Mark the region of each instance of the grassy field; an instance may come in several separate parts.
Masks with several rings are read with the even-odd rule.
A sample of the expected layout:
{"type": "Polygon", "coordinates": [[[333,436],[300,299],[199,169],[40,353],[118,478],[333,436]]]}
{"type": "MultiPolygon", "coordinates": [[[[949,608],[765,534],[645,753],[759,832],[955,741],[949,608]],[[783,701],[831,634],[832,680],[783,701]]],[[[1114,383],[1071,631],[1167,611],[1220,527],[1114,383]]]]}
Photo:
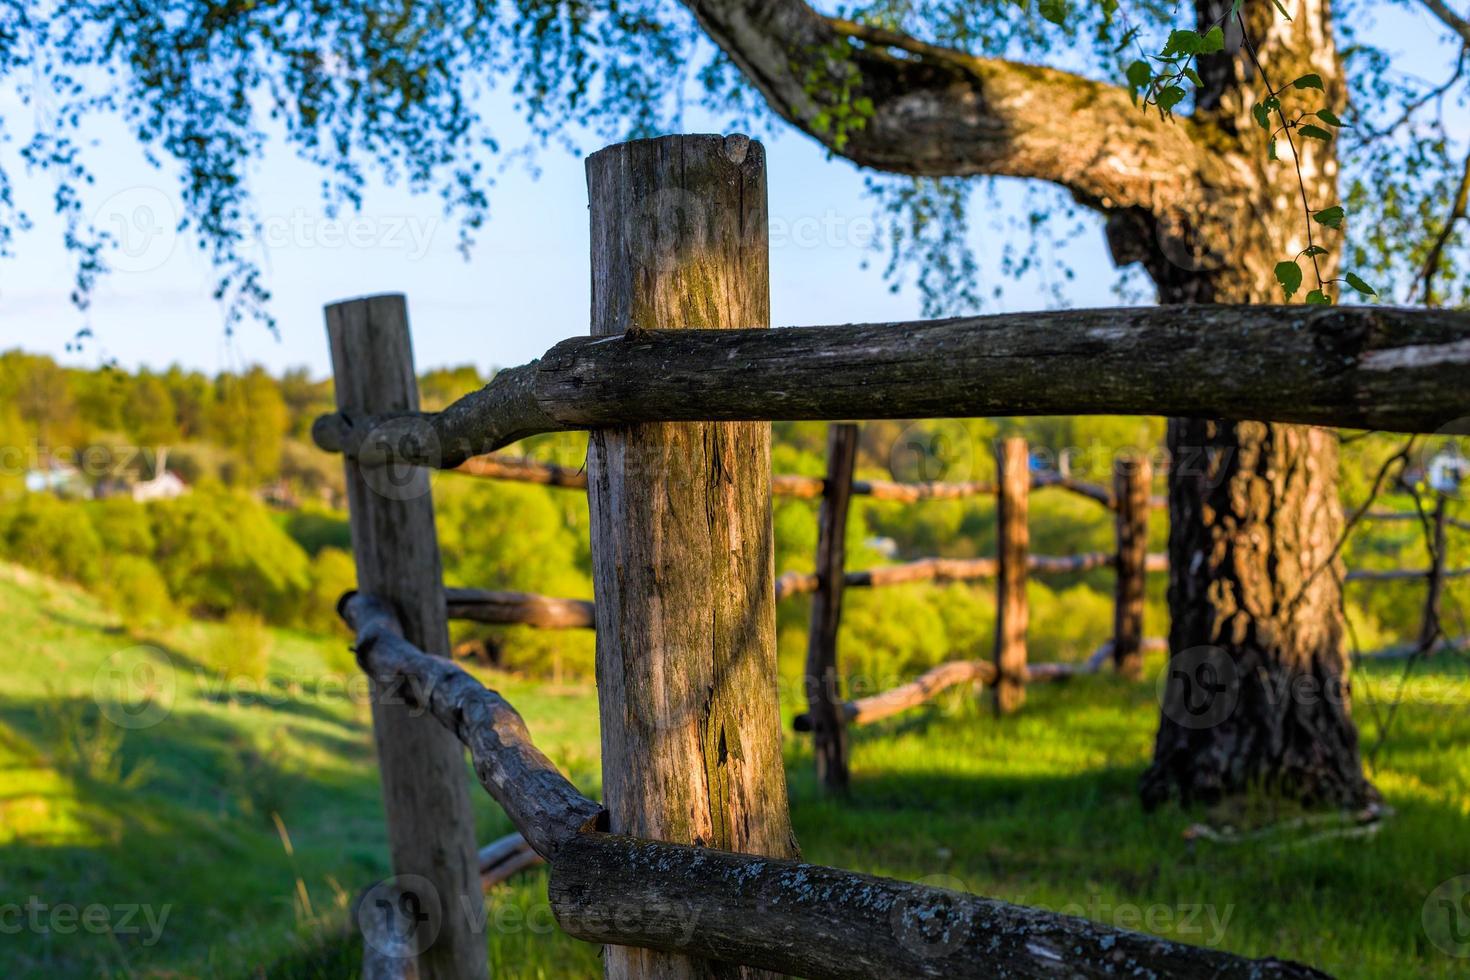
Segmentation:
{"type": "MultiPolygon", "coordinates": [[[[270,633],[268,662],[240,658],[230,626],[193,623],[142,633],[125,629],[88,594],[0,565],[0,614],[10,626],[10,665],[0,684],[0,976],[350,977],[357,954],[346,921],[351,894],[387,872],[366,703],[355,694],[346,638],[270,633]],[[112,695],[118,683],[152,684],[167,716],[120,714],[112,695]]],[[[1156,712],[1153,684],[1099,677],[1033,690],[1023,714],[1000,723],[965,693],[856,735],[853,799],[839,804],[819,797],[802,742],[787,741],[795,829],[808,859],[909,879],[921,879],[1248,953],[1302,959],[1343,977],[1464,976],[1470,961],[1445,955],[1431,943],[1420,920],[1427,896],[1441,881],[1470,872],[1470,679],[1460,660],[1419,667],[1401,689],[1398,664],[1375,666],[1356,675],[1357,714],[1366,746],[1375,743],[1390,700],[1404,700],[1374,761],[1373,776],[1395,814],[1373,838],[1320,838],[1311,830],[1233,844],[1186,840],[1185,830],[1209,814],[1168,810],[1145,817],[1135,803],[1134,784],[1149,754],[1156,712]]],[[[496,977],[599,976],[597,952],[547,925],[544,873],[534,872],[491,894],[487,937],[496,977]]],[[[542,747],[589,793],[597,792],[595,703],[591,687],[539,685],[497,675],[488,679],[520,707],[542,747]]],[[[508,830],[504,816],[481,794],[478,825],[483,841],[508,830]]]]}

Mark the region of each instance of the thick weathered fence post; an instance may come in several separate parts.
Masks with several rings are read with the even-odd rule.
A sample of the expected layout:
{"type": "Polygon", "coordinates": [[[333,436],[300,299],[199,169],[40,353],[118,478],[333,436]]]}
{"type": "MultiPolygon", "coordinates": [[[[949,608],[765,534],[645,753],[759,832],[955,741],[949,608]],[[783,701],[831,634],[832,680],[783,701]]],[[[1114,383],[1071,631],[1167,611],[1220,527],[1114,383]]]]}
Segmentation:
{"type": "Polygon", "coordinates": [[[1116,564],[1113,643],[1112,653],[1115,669],[1129,677],[1141,674],[1151,476],[1151,465],[1145,456],[1129,456],[1116,461],[1114,473],[1116,564]]]}
{"type": "Polygon", "coordinates": [[[1028,516],[1030,481],[1029,451],[1025,438],[1011,437],[1003,440],[996,449],[997,479],[997,543],[998,565],[994,660],[997,672],[994,688],[994,702],[998,714],[1008,714],[1024,704],[1027,662],[1026,639],[1029,617],[1027,594],[1029,538],[1028,516]]]}
{"type": "Polygon", "coordinates": [[[1429,653],[1441,632],[1440,610],[1445,576],[1445,556],[1447,545],[1446,531],[1448,495],[1437,491],[1431,526],[1432,541],[1425,602],[1418,645],[1421,650],[1429,653]]]}
{"type": "MultiPolygon", "coordinates": [[[[413,934],[404,947],[417,950],[420,978],[474,978],[488,975],[483,906],[472,812],[463,749],[457,738],[426,713],[410,711],[400,695],[373,684],[372,710],[392,863],[398,895],[411,896],[412,916],[401,924],[413,934]]],[[[405,638],[426,652],[447,656],[449,648],[440,555],[426,469],[398,464],[366,466],[345,456],[352,542],[359,588],[391,604],[403,624],[405,638]]],[[[405,300],[401,295],[381,295],[327,306],[326,315],[338,411],[357,417],[418,410],[419,404],[405,300]]]]}
{"type": "Polygon", "coordinates": [[[858,442],[858,427],[853,424],[834,424],[829,429],[827,472],[820,508],[816,568],[818,591],[813,595],[805,674],[806,697],[812,726],[814,755],[819,783],[826,791],[845,792],[849,781],[846,736],[836,652],[844,589],[846,531],[858,442]]]}
{"type": "MultiPolygon", "coordinates": [[[[600,711],[604,800],[614,833],[782,857],[794,856],[782,756],[775,651],[774,570],[770,489],[770,427],[768,423],[648,423],[592,431],[587,464],[597,626],[596,663],[600,711]]],[[[769,326],[766,184],[763,147],[742,136],[673,136],[614,145],[586,161],[590,204],[593,334],[615,335],[653,328],[744,328],[769,326]]],[[[677,978],[709,975],[710,965],[667,953],[608,946],[604,959],[607,976],[677,978]]]]}

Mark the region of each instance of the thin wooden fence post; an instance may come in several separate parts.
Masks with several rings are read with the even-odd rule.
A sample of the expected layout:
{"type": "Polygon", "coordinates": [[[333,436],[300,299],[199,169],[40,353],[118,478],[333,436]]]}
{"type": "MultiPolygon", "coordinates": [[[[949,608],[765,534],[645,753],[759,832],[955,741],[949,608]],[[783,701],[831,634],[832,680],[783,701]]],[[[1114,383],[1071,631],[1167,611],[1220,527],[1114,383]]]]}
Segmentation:
{"type": "Polygon", "coordinates": [[[998,564],[994,660],[997,672],[994,688],[994,705],[999,714],[1010,714],[1024,704],[1027,663],[1026,639],[1029,617],[1027,594],[1029,538],[1028,516],[1030,481],[1029,451],[1025,438],[1011,437],[1003,440],[996,449],[997,477],[997,542],[998,564]]]}
{"type": "Polygon", "coordinates": [[[1146,457],[1130,455],[1117,461],[1114,470],[1116,561],[1113,644],[1112,655],[1115,668],[1126,676],[1135,677],[1141,673],[1144,632],[1144,616],[1151,475],[1151,465],[1146,457]]]}
{"type": "MultiPolygon", "coordinates": [[[[372,710],[396,895],[402,899],[387,912],[406,912],[390,931],[417,959],[418,977],[460,979],[488,976],[483,904],[473,818],[463,749],[455,735],[426,713],[410,710],[401,695],[372,683],[372,710]]],[[[447,657],[449,645],[441,565],[427,470],[399,464],[361,466],[356,458],[344,457],[351,530],[359,589],[390,604],[402,623],[406,639],[426,652],[447,657]]],[[[417,411],[419,403],[405,299],[400,295],[382,295],[330,305],[325,309],[338,411],[351,417],[417,411]]],[[[363,917],[388,914],[369,907],[363,917]]]]}
{"type": "MultiPolygon", "coordinates": [[[[769,423],[649,423],[597,429],[591,433],[587,469],[597,627],[596,664],[601,724],[603,793],[613,833],[781,857],[795,856],[782,756],[776,664],[769,423]]],[[[766,181],[763,147],[743,136],[672,136],[613,145],[588,157],[592,279],[591,325],[594,335],[631,335],[648,329],[769,327],[766,181]]],[[[610,946],[603,957],[608,978],[703,977],[715,970],[710,964],[666,952],[610,946]]]]}
{"type": "Polygon", "coordinates": [[[1432,518],[1433,545],[1427,583],[1427,590],[1418,644],[1421,651],[1429,652],[1441,633],[1440,611],[1445,575],[1445,562],[1447,543],[1446,531],[1448,494],[1438,492],[1432,518]]]}
{"type": "Polygon", "coordinates": [[[849,781],[846,736],[836,652],[844,590],[846,530],[858,442],[858,426],[844,423],[829,427],[827,471],[820,508],[816,569],[819,590],[813,595],[805,675],[808,712],[812,725],[814,754],[819,784],[829,792],[846,792],[849,781]]]}

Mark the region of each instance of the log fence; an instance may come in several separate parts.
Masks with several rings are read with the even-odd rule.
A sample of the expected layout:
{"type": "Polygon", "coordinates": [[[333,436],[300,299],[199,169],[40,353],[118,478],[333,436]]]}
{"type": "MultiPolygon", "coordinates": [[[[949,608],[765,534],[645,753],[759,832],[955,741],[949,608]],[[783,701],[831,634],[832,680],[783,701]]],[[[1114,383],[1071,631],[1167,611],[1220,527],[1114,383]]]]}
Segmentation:
{"type": "MultiPolygon", "coordinates": [[[[1201,307],[1085,311],[901,324],[768,330],[764,150],[743,137],[690,136],[620,143],[590,157],[594,337],[569,340],[438,413],[417,412],[406,314],[401,297],[373,297],[328,308],[339,409],[313,426],[318,445],[345,454],[359,587],[339,604],[374,692],[374,722],[395,876],[382,908],[395,928],[365,930],[367,974],[437,978],[486,976],[480,873],[530,851],[548,863],[550,907],[566,933],[604,946],[607,977],[797,976],[846,978],[1027,976],[1320,977],[1295,962],[1256,960],[981,897],[800,862],[787,811],[776,683],[769,421],[1103,413],[1220,416],[1431,432],[1466,413],[1460,380],[1470,356],[1470,316],[1455,312],[1301,307],[1201,307]],[[473,459],[531,434],[570,429],[592,431],[587,472],[547,475],[548,484],[586,487],[591,518],[595,603],[443,588],[425,466],[492,473],[473,459]],[[445,657],[448,614],[596,629],[604,801],[584,797],[538,749],[516,709],[445,657]],[[472,845],[462,756],[467,749],[479,784],[504,809],[524,843],[496,842],[488,860],[472,845]],[[419,943],[419,889],[437,893],[442,911],[431,942],[419,943]]],[[[996,491],[1011,532],[989,570],[1010,602],[1027,574],[1048,564],[1024,549],[1024,502],[1032,487],[1020,448],[1005,443],[996,491]]],[[[1134,617],[1123,616],[1124,644],[1111,640],[1081,669],[1027,665],[1002,643],[995,658],[946,671],[1016,683],[1127,664],[1141,646],[1134,617]]],[[[882,584],[886,569],[852,573],[842,568],[838,506],[826,480],[820,490],[830,534],[814,579],[826,593],[825,635],[833,635],[843,587],[882,584]]],[[[1115,485],[1097,498],[1116,510],[1128,574],[1140,575],[1138,487],[1115,485]]],[[[934,559],[907,580],[936,580],[956,569],[934,559]]],[[[881,708],[830,704],[844,721],[881,708]]],[[[1020,612],[1006,618],[1006,639],[1025,635],[1020,612]]],[[[901,491],[917,502],[950,491],[901,491]]]]}

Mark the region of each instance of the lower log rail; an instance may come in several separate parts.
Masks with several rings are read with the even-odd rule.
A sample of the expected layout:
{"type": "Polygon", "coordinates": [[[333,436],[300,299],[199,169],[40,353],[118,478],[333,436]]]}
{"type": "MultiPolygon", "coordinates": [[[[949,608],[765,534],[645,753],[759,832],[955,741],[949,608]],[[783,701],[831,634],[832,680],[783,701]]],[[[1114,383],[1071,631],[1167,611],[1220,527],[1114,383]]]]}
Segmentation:
{"type": "Polygon", "coordinates": [[[592,601],[558,598],[513,591],[446,588],[445,593],[448,615],[451,620],[466,620],[499,625],[525,625],[545,629],[561,629],[594,628],[594,607],[592,601]]]}
{"type": "MultiPolygon", "coordinates": [[[[1077,918],[959,892],[798,862],[606,834],[602,807],[579,793],[531,741],[522,719],[510,704],[452,663],[429,656],[404,640],[392,610],[371,595],[347,593],[338,611],[357,635],[358,663],[393,696],[403,696],[410,706],[425,708],[467,747],[481,783],[506,812],[531,848],[551,865],[549,898],[559,924],[570,935],[591,942],[655,949],[819,980],[888,980],[893,977],[1113,977],[1318,978],[1327,976],[1307,966],[1273,959],[1254,960],[1077,918]]],[[[365,948],[364,976],[411,977],[412,950],[369,941],[365,948]]],[[[499,864],[517,851],[510,837],[484,848],[480,863],[499,864]]]]}
{"type": "MultiPolygon", "coordinates": [[[[890,717],[927,703],[943,690],[966,683],[992,684],[995,676],[995,665],[987,660],[962,660],[942,663],[911,681],[881,693],[860,699],[844,702],[841,709],[847,725],[864,725],[890,717]]],[[[1111,655],[1111,641],[1107,641],[1083,663],[1040,663],[1028,665],[1026,679],[1028,683],[1060,681],[1079,675],[1099,673],[1111,655]]],[[[793,718],[793,731],[810,732],[811,718],[804,712],[793,718]]],[[[1167,649],[1167,641],[1161,638],[1147,638],[1142,648],[1149,653],[1167,649]]]]}
{"type": "Polygon", "coordinates": [[[488,890],[505,881],[522,871],[544,862],[544,858],[536,852],[522,834],[516,832],[497,839],[479,850],[478,856],[482,887],[488,890]]]}
{"type": "Polygon", "coordinates": [[[1053,978],[1059,977],[1320,978],[1327,975],[1301,964],[1273,959],[1252,960],[1217,950],[1191,946],[1074,917],[958,892],[821,866],[589,832],[568,843],[551,870],[548,898],[559,923],[570,935],[587,941],[654,948],[819,980],[887,980],[912,977],[978,980],[998,977],[1053,978]]]}

